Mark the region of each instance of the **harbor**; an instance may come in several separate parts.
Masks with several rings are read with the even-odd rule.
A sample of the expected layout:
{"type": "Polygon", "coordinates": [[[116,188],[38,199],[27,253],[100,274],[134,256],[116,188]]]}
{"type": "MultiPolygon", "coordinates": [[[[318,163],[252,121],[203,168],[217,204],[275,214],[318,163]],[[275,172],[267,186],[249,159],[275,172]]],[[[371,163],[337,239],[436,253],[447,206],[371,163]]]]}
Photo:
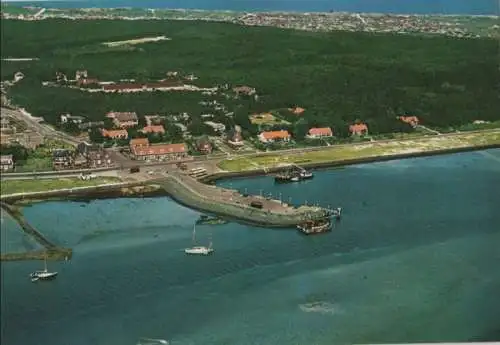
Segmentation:
{"type": "MultiPolygon", "coordinates": [[[[12,299],[2,311],[7,319],[3,342],[18,345],[38,343],[84,345],[95,343],[112,345],[135,344],[140,337],[166,339],[172,344],[195,344],[218,345],[224,342],[254,344],[257,336],[261,345],[302,343],[307,344],[416,342],[428,340],[416,336],[430,315],[439,314],[446,299],[451,319],[438,317],[426,332],[444,341],[458,342],[477,337],[492,342],[500,314],[490,306],[498,304],[498,230],[499,214],[490,206],[497,204],[499,195],[490,191],[498,174],[498,161],[479,152],[354,166],[345,169],[315,171],[313,180],[283,185],[275,184],[272,176],[217,181],[220,187],[259,196],[261,190],[297,204],[308,202],[343,207],[343,219],[326,234],[304,236],[296,228],[271,230],[237,222],[196,225],[196,245],[208,246],[212,238],[215,251],[211,256],[187,256],[183,250],[192,246],[193,225],[204,213],[180,205],[168,197],[99,199],[89,203],[60,201],[42,202],[23,208],[25,219],[47,237],[74,249],[74,256],[70,262],[48,261],[48,270],[60,273],[54,282],[30,283],[29,273],[44,267],[43,260],[2,263],[3,293],[12,299]],[[477,323],[470,323],[470,315],[459,310],[475,310],[477,323]],[[369,329],[360,328],[360,315],[367,320],[369,329]],[[395,315],[393,305],[406,306],[395,315]],[[477,181],[474,188],[462,181],[477,181]],[[82,324],[90,325],[95,331],[90,333],[82,324]],[[333,321],[346,326],[331,327],[333,321]],[[111,300],[104,308],[103,297],[111,300]],[[390,213],[390,222],[382,215],[390,213]]],[[[500,152],[490,151],[497,158],[500,152]]]]}

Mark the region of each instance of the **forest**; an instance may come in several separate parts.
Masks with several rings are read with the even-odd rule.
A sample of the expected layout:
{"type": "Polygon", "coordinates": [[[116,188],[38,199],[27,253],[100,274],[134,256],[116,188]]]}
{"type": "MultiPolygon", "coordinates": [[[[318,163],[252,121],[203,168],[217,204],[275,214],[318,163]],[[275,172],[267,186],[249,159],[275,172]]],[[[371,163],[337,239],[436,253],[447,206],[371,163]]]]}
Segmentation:
{"type": "Polygon", "coordinates": [[[57,124],[60,114],[67,113],[84,116],[91,120],[102,120],[107,111],[135,111],[141,116],[147,114],[172,114],[186,112],[191,115],[190,129],[198,134],[206,131],[199,116],[211,110],[198,102],[216,99],[234,114],[233,118],[215,113],[218,120],[228,125],[239,123],[249,133],[254,134],[260,129],[249,123],[248,115],[299,106],[306,109],[301,117],[283,113],[292,132],[303,133],[311,126],[331,126],[339,136],[348,136],[347,126],[357,120],[367,123],[372,134],[412,130],[396,121],[396,115],[417,115],[423,124],[431,128],[444,129],[466,125],[476,120],[495,121],[500,120],[498,45],[494,39],[460,39],[437,36],[416,36],[389,34],[336,32],[326,33],[289,30],[267,27],[246,27],[228,23],[175,21],[121,21],[75,21],[55,20],[33,21],[2,20],[1,57],[38,57],[38,61],[20,62],[1,62],[1,80],[12,79],[15,72],[22,71],[26,78],[8,89],[9,96],[14,104],[24,107],[36,116],[43,116],[47,122],[57,124]],[[247,85],[256,88],[259,99],[229,99],[222,94],[209,96],[196,92],[148,92],[133,94],[115,94],[89,93],[67,88],[42,86],[42,81],[54,80],[56,72],[62,72],[73,78],[77,69],[87,69],[90,77],[105,81],[116,81],[127,78],[143,81],[160,80],[170,71],[197,75],[198,79],[188,83],[202,87],[247,85]],[[161,35],[172,38],[168,41],[125,46],[107,47],[101,43],[161,35]]]}

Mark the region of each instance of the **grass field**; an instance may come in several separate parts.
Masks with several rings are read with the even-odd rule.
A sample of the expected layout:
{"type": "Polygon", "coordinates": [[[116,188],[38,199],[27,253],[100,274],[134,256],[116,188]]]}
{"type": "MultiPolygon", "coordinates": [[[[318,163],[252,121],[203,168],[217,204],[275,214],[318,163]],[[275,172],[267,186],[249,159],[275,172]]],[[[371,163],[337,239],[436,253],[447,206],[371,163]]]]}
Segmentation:
{"type": "Polygon", "coordinates": [[[44,179],[30,180],[5,180],[1,182],[1,194],[4,195],[27,192],[38,192],[62,189],[80,187],[96,186],[111,183],[117,183],[122,181],[118,178],[112,177],[98,177],[89,181],[84,181],[77,178],[44,179]]]}
{"type": "Polygon", "coordinates": [[[258,155],[233,159],[227,159],[220,162],[219,167],[226,171],[242,171],[283,166],[291,164],[332,162],[349,159],[409,153],[425,152],[442,149],[447,149],[490,144],[500,144],[500,130],[494,130],[492,131],[477,133],[465,133],[453,136],[434,136],[434,137],[400,141],[381,142],[383,143],[371,142],[355,145],[349,145],[326,148],[323,150],[286,154],[258,155]]]}
{"type": "Polygon", "coordinates": [[[273,125],[286,124],[290,124],[290,123],[286,121],[281,119],[270,113],[262,113],[260,114],[254,114],[249,116],[250,121],[252,124],[259,125],[273,125]]]}

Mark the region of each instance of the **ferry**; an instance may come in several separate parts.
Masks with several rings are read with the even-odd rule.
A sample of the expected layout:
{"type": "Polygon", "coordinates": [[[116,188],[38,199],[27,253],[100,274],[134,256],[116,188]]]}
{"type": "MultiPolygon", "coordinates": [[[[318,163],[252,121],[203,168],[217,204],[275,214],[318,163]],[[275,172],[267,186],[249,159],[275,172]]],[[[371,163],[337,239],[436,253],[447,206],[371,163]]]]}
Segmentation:
{"type": "Polygon", "coordinates": [[[276,183],[280,183],[297,182],[305,180],[312,179],[314,176],[312,172],[299,167],[299,170],[297,171],[290,170],[276,175],[275,177],[275,181],[276,183]]]}
{"type": "Polygon", "coordinates": [[[329,218],[320,220],[316,221],[307,221],[303,223],[298,225],[297,227],[300,232],[307,235],[323,233],[331,231],[332,225],[329,218]]]}

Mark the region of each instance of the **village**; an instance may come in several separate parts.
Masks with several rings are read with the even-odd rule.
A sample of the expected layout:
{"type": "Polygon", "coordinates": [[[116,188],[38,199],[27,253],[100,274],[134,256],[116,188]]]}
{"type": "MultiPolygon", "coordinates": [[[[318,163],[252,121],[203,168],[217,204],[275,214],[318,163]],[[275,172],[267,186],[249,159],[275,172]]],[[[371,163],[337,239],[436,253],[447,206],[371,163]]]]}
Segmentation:
{"type": "MultiPolygon", "coordinates": [[[[228,110],[225,105],[213,100],[200,101],[204,106],[212,107],[214,113],[201,114],[202,131],[201,135],[193,135],[188,131],[193,121],[193,114],[139,114],[135,111],[110,111],[102,116],[102,121],[91,121],[80,115],[67,113],[59,115],[56,131],[64,131],[75,134],[76,145],[58,145],[58,141],[50,140],[50,158],[46,149],[40,159],[45,163],[27,167],[25,162],[16,164],[16,154],[11,153],[5,154],[20,146],[26,149],[28,156],[39,156],[39,149],[47,146],[48,137],[3,110],[1,119],[2,143],[1,171],[5,172],[12,171],[65,170],[71,169],[104,168],[121,165],[125,162],[167,162],[189,160],[197,156],[220,154],[228,156],[245,153],[256,153],[264,151],[305,147],[310,146],[329,146],[336,143],[336,128],[328,127],[309,127],[302,137],[293,134],[293,123],[299,121],[307,110],[299,106],[286,109],[286,120],[282,110],[248,114],[249,123],[259,129],[253,137],[234,118],[234,113],[228,110]],[[222,116],[226,123],[217,122],[222,116]],[[229,128],[228,123],[234,123],[229,128]]],[[[133,80],[116,82],[103,81],[90,77],[87,70],[77,70],[72,80],[64,74],[57,71],[54,81],[43,81],[44,87],[60,87],[77,88],[82,91],[123,93],[163,91],[185,91],[186,87],[183,82],[197,80],[193,74],[181,78],[177,72],[167,72],[167,78],[159,81],[139,83],[133,80]]],[[[188,84],[187,88],[202,93],[206,96],[220,94],[233,99],[244,97],[258,100],[259,96],[255,88],[243,85],[231,87],[226,85],[202,89],[188,84]]],[[[349,124],[348,130],[352,141],[370,141],[368,124],[359,121],[349,124]]],[[[419,117],[406,115],[397,118],[412,128],[419,126],[419,117]]],[[[13,81],[3,84],[7,86],[23,81],[24,75],[20,71],[14,75],[13,81]]],[[[14,106],[7,102],[8,107],[14,106]]],[[[19,110],[28,113],[24,109],[19,110]]]]}

